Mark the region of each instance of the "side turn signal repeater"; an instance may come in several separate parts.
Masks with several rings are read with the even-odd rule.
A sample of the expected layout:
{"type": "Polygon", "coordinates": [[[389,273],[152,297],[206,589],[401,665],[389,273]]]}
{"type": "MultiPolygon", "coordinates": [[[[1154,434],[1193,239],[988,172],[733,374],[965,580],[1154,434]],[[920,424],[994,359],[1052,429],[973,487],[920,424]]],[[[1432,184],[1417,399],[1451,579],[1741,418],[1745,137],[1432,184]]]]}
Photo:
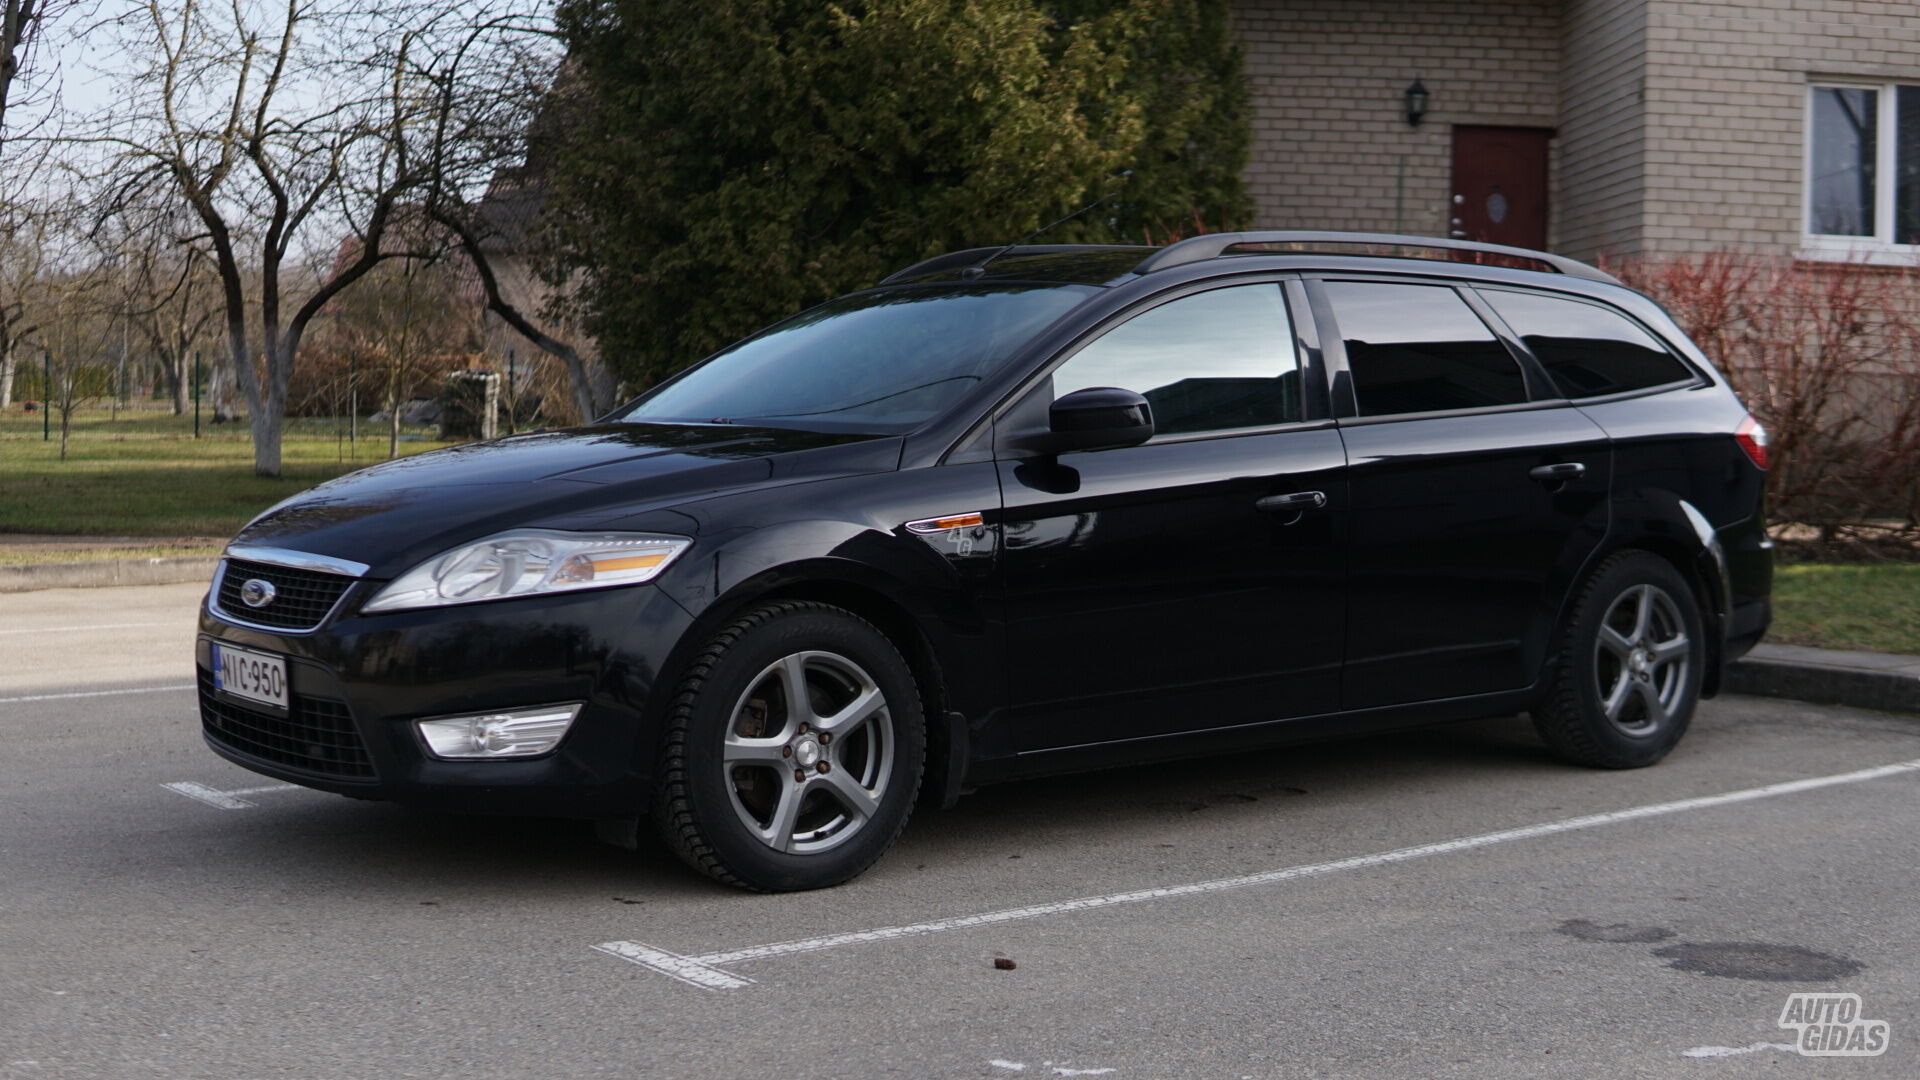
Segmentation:
{"type": "Polygon", "coordinates": [[[905,526],[909,531],[920,534],[930,534],[943,532],[955,529],[962,529],[982,526],[984,522],[983,514],[979,512],[962,514],[910,521],[905,526]]]}

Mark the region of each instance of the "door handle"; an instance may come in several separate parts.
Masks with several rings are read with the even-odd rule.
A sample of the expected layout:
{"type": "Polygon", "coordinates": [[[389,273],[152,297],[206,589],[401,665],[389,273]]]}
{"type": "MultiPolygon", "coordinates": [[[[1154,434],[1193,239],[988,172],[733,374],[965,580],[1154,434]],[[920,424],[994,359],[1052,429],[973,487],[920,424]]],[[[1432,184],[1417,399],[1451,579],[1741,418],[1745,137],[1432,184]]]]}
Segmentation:
{"type": "Polygon", "coordinates": [[[1321,509],[1326,506],[1327,499],[1324,493],[1319,491],[1306,491],[1293,493],[1267,496],[1257,500],[1255,504],[1257,509],[1267,512],[1298,512],[1321,509]]]}
{"type": "Polygon", "coordinates": [[[1578,462],[1566,462],[1539,466],[1530,470],[1529,475],[1534,480],[1549,483],[1563,482],[1581,478],[1586,474],[1586,465],[1578,462]]]}

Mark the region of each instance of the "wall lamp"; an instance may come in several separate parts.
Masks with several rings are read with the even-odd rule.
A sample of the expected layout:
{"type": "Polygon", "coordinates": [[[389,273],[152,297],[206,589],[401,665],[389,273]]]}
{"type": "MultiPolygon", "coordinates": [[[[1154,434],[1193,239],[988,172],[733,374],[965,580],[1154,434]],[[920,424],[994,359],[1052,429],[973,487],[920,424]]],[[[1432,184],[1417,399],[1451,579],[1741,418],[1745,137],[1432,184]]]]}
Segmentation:
{"type": "Polygon", "coordinates": [[[1418,78],[1417,79],[1404,90],[1405,117],[1410,127],[1418,127],[1428,108],[1429,92],[1418,78]]]}

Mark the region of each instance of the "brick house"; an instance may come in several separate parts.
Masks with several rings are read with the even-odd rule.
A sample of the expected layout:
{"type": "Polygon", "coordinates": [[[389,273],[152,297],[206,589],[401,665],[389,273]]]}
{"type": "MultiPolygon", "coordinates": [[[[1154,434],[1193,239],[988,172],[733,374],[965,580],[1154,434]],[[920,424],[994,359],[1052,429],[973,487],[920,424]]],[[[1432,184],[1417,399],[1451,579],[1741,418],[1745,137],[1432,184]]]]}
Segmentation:
{"type": "Polygon", "coordinates": [[[1311,227],[1449,235],[1546,248],[1585,258],[1732,248],[1813,258],[1909,262],[1920,256],[1920,4],[1912,0],[1509,0],[1476,4],[1460,0],[1237,0],[1235,14],[1255,106],[1252,162],[1246,175],[1258,228],[1311,227]],[[1409,125],[1404,90],[1417,79],[1430,94],[1419,125],[1409,125]]]}
{"type": "MultiPolygon", "coordinates": [[[[1920,265],[1920,0],[1231,0],[1253,100],[1252,156],[1244,177],[1254,210],[1251,226],[1449,235],[1549,249],[1581,258],[1673,254],[1730,248],[1765,254],[1920,265]],[[1429,93],[1421,123],[1409,125],[1404,90],[1417,79],[1429,93]]],[[[484,208],[499,234],[488,246],[513,300],[531,312],[545,292],[518,255],[522,219],[537,212],[538,180],[517,172],[503,175],[484,208]]],[[[539,365],[537,352],[489,317],[489,353],[539,365]]],[[[575,336],[590,364],[593,343],[575,336]]]]}

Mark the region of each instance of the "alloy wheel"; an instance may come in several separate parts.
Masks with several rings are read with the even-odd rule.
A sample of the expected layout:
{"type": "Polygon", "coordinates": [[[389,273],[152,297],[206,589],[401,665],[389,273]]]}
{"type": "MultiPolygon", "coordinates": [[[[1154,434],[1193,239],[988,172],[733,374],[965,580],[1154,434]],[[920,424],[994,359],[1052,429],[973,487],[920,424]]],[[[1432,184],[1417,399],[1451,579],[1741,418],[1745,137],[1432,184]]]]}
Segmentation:
{"type": "Polygon", "coordinates": [[[1626,589],[1613,601],[1602,620],[1595,646],[1594,671],[1601,708],[1608,721],[1623,734],[1640,738],[1658,732],[1680,706],[1688,690],[1693,648],[1676,602],[1665,590],[1653,584],[1639,584],[1626,589]]]}
{"type": "Polygon", "coordinates": [[[748,831],[774,852],[797,855],[816,854],[841,845],[858,833],[876,814],[892,777],[895,745],[886,697],[870,674],[845,656],[823,650],[790,653],[766,667],[752,680],[732,712],[722,753],[732,807],[748,831]]]}

